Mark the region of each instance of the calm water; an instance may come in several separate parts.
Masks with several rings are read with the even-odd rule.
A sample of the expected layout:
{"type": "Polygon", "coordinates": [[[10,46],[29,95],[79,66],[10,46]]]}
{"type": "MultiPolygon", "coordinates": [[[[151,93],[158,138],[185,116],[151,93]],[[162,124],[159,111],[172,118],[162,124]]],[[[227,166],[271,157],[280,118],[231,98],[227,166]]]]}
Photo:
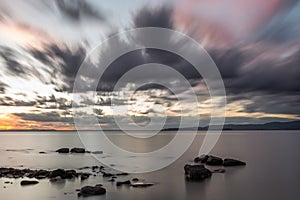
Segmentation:
{"type": "MultiPolygon", "coordinates": [[[[54,199],[65,200],[78,199],[75,190],[85,185],[91,185],[102,183],[107,190],[107,195],[88,198],[84,199],[103,199],[118,200],[147,199],[151,200],[170,199],[181,200],[185,199],[222,200],[236,200],[270,199],[274,200],[281,199],[300,199],[300,131],[225,131],[211,153],[218,156],[238,158],[247,162],[247,167],[227,168],[226,174],[213,174],[212,178],[201,182],[187,182],[184,178],[183,166],[187,163],[192,161],[197,154],[203,137],[203,132],[199,132],[193,144],[183,156],[170,166],[162,170],[145,174],[132,174],[128,177],[120,177],[119,180],[125,180],[135,177],[156,183],[153,187],[143,188],[117,187],[100,176],[92,177],[85,181],[81,182],[77,180],[54,184],[42,179],[39,184],[33,186],[21,187],[18,180],[10,180],[14,184],[3,184],[8,179],[0,179],[0,200],[46,200],[54,199]]],[[[73,147],[82,145],[76,133],[51,132],[9,133],[1,132],[0,137],[0,167],[25,167],[37,169],[78,168],[86,166],[102,165],[89,154],[81,155],[60,155],[52,151],[62,147],[73,147]],[[49,154],[39,154],[38,151],[45,151],[49,154]]],[[[118,145],[133,151],[149,151],[164,146],[173,138],[175,132],[165,132],[147,142],[139,140],[130,140],[117,132],[111,132],[111,139],[118,145]]],[[[103,158],[108,157],[109,152],[104,152],[103,158]]],[[[144,166],[141,162],[139,167],[144,166]]]]}

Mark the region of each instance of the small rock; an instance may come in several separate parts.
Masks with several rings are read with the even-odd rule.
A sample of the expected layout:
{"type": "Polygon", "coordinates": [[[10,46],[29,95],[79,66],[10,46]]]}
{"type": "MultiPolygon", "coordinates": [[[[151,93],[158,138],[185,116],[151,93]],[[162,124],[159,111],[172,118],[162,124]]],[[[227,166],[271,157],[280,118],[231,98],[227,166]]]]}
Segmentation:
{"type": "Polygon", "coordinates": [[[81,189],[79,195],[78,193],[79,198],[81,196],[85,197],[97,195],[102,195],[106,193],[106,189],[100,186],[86,186],[82,188],[81,189]]]}
{"type": "Polygon", "coordinates": [[[57,150],[56,151],[56,152],[61,153],[69,153],[69,148],[61,148],[57,150]]]}
{"type": "Polygon", "coordinates": [[[132,181],[135,182],[139,181],[139,179],[137,178],[133,178],[132,181]]]}
{"type": "Polygon", "coordinates": [[[137,183],[132,183],[131,186],[134,187],[149,187],[155,185],[153,183],[149,183],[139,182],[135,182],[137,183]]]}
{"type": "Polygon", "coordinates": [[[116,176],[128,176],[130,174],[123,172],[121,173],[117,173],[116,176]]]}
{"type": "Polygon", "coordinates": [[[204,154],[200,156],[195,158],[194,161],[196,163],[206,163],[209,157],[208,155],[204,155],[204,154]]]}
{"type": "Polygon", "coordinates": [[[215,166],[219,166],[223,164],[223,159],[215,156],[209,156],[205,164],[208,165],[215,166]]]}
{"type": "Polygon", "coordinates": [[[85,180],[89,178],[90,174],[86,173],[84,173],[80,175],[81,181],[85,180]]]}
{"type": "Polygon", "coordinates": [[[38,153],[40,154],[46,154],[46,152],[42,151],[40,152],[38,153]]]}
{"type": "Polygon", "coordinates": [[[92,154],[103,154],[103,151],[93,151],[92,154]]]}
{"type": "Polygon", "coordinates": [[[7,181],[5,182],[3,183],[5,184],[9,184],[11,182],[7,181]]]}
{"type": "Polygon", "coordinates": [[[205,168],[204,165],[185,165],[184,169],[185,171],[186,178],[189,180],[202,180],[211,177],[212,174],[211,171],[205,168]]]}
{"type": "Polygon", "coordinates": [[[71,149],[71,153],[85,153],[86,152],[84,148],[75,148],[77,147],[71,149]]]}
{"type": "Polygon", "coordinates": [[[245,162],[234,159],[227,158],[225,159],[224,160],[223,166],[227,167],[228,166],[243,166],[247,164],[245,162]]]}
{"type": "Polygon", "coordinates": [[[131,184],[130,180],[126,180],[128,181],[118,181],[116,184],[116,186],[129,185],[131,184]]]}
{"type": "Polygon", "coordinates": [[[60,176],[63,180],[64,179],[67,177],[67,174],[65,170],[61,169],[55,169],[57,170],[52,170],[54,171],[50,172],[49,177],[50,179],[53,178],[60,176]]]}
{"type": "Polygon", "coordinates": [[[60,176],[55,177],[51,178],[50,177],[50,182],[59,182],[63,180],[60,176]]]}
{"type": "Polygon", "coordinates": [[[19,183],[23,186],[26,185],[34,185],[40,183],[38,181],[32,180],[24,180],[19,183]]]}
{"type": "Polygon", "coordinates": [[[213,173],[225,173],[226,170],[221,168],[219,169],[217,169],[213,170],[213,173]]]}

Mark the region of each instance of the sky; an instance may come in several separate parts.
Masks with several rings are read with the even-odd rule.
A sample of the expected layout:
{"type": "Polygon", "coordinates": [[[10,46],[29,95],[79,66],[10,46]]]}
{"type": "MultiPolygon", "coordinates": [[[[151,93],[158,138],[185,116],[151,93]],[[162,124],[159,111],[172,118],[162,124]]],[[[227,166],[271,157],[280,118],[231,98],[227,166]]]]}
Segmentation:
{"type": "MultiPolygon", "coordinates": [[[[83,95],[90,92],[87,85],[80,93],[81,99],[75,101],[73,87],[77,73],[83,61],[97,45],[112,35],[124,30],[146,27],[168,28],[185,34],[197,41],[212,57],[218,68],[224,82],[227,97],[226,114],[226,124],[266,123],[276,121],[291,121],[300,120],[300,3],[296,0],[159,0],[105,0],[101,1],[93,0],[10,0],[12,1],[0,1],[0,130],[43,129],[74,130],[74,110],[81,111],[81,118],[93,114],[100,121],[97,125],[109,129],[119,129],[113,118],[117,118],[124,123],[129,123],[128,117],[141,126],[149,123],[149,118],[167,116],[166,127],[177,127],[181,117],[192,118],[201,115],[200,126],[208,125],[211,115],[211,101],[205,82],[192,66],[183,59],[168,52],[154,49],[147,49],[131,52],[112,63],[98,84],[93,98],[83,95]],[[128,71],[139,65],[153,62],[165,64],[181,73],[191,84],[198,100],[196,108],[191,102],[191,93],[182,88],[183,83],[163,72],[153,72],[151,81],[162,79],[172,84],[176,90],[176,95],[168,89],[158,84],[149,84],[133,92],[134,85],[140,83],[151,70],[151,65],[137,77],[133,77],[117,91],[113,90],[116,82],[128,71]],[[84,113],[85,108],[92,108],[93,113],[84,113]]],[[[101,67],[101,57],[108,55],[119,45],[135,46],[138,38],[129,38],[125,41],[120,38],[116,46],[103,46],[93,65],[95,71],[101,67]]],[[[86,85],[98,79],[92,75],[87,75],[81,79],[86,85]]],[[[94,129],[90,124],[86,129],[94,129]]]]}

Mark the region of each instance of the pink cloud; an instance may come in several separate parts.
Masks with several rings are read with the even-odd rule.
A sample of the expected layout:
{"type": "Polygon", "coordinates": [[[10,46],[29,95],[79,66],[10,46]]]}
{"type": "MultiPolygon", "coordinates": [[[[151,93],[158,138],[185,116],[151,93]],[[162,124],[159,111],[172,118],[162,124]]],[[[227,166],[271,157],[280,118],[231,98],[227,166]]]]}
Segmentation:
{"type": "Polygon", "coordinates": [[[246,39],[274,15],[279,9],[284,2],[283,0],[270,0],[266,1],[256,0],[184,0],[177,5],[174,14],[174,20],[177,27],[187,30],[194,31],[195,35],[206,45],[226,45],[246,39]]]}

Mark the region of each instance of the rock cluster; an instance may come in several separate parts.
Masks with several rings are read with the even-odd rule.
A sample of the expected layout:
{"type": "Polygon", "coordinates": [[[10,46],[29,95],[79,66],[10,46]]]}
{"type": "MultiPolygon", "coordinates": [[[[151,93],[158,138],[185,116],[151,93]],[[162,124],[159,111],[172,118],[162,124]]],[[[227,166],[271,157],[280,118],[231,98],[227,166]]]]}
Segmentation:
{"type": "Polygon", "coordinates": [[[226,167],[231,166],[242,166],[247,164],[245,162],[230,158],[225,158],[224,160],[221,158],[215,156],[209,155],[201,155],[203,156],[196,157],[194,160],[195,163],[200,163],[212,166],[222,166],[226,167]]]}

